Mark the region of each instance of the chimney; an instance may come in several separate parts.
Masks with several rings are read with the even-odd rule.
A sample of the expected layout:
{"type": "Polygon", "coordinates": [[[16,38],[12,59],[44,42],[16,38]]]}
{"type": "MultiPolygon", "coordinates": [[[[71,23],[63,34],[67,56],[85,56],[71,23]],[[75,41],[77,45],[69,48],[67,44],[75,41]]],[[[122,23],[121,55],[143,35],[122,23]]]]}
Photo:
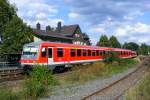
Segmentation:
{"type": "Polygon", "coordinates": [[[57,27],[57,29],[60,33],[61,29],[61,22],[58,22],[57,27]]]}
{"type": "Polygon", "coordinates": [[[41,27],[39,21],[36,25],[37,30],[40,30],[41,27]]]}
{"type": "Polygon", "coordinates": [[[51,29],[50,25],[46,26],[46,31],[50,31],[51,29]]]}

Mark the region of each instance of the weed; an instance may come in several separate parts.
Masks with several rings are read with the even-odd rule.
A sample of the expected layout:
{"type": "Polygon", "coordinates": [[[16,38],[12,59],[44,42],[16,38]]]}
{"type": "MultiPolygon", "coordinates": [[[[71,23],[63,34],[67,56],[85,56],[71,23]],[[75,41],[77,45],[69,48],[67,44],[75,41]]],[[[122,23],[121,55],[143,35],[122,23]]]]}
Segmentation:
{"type": "Polygon", "coordinates": [[[0,100],[19,100],[19,96],[18,93],[12,91],[8,89],[0,89],[0,100]]]}
{"type": "Polygon", "coordinates": [[[125,96],[126,100],[150,100],[150,94],[149,96],[150,92],[150,71],[147,76],[146,74],[146,76],[141,82],[130,89],[126,92],[125,96]]]}
{"type": "Polygon", "coordinates": [[[57,84],[57,81],[53,78],[51,70],[50,72],[46,66],[35,65],[37,66],[34,66],[33,70],[30,74],[30,78],[26,80],[26,81],[24,85],[24,94],[25,98],[37,99],[38,97],[45,96],[48,92],[48,88],[51,86],[53,86],[57,84]]]}
{"type": "Polygon", "coordinates": [[[76,66],[73,68],[73,72],[64,79],[66,80],[64,81],[73,83],[76,82],[80,82],[78,83],[86,82],[90,80],[91,80],[102,77],[106,77],[111,76],[118,73],[123,72],[123,71],[128,69],[129,68],[130,68],[137,63],[135,60],[131,59],[120,59],[119,61],[117,60],[110,62],[112,63],[100,62],[95,62],[92,64],[82,66],[80,65],[81,66],[76,66]]]}

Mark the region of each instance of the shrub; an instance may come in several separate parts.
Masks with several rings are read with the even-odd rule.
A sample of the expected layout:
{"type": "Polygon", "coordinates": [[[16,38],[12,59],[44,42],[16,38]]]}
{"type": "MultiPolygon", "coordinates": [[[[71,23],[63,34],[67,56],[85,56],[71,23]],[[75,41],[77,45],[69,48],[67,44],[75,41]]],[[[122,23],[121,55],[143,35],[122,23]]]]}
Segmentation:
{"type": "Polygon", "coordinates": [[[120,60],[118,56],[118,53],[113,51],[108,51],[108,53],[107,51],[105,55],[103,55],[103,57],[105,62],[107,63],[111,62],[110,63],[114,62],[112,61],[116,61],[120,60]]]}
{"type": "Polygon", "coordinates": [[[48,91],[48,88],[51,86],[53,86],[58,82],[53,78],[51,70],[50,72],[49,69],[45,66],[35,65],[37,66],[34,66],[33,70],[30,74],[30,78],[26,80],[24,87],[24,94],[26,98],[36,99],[38,97],[46,95],[48,91]]]}
{"type": "Polygon", "coordinates": [[[8,89],[0,89],[0,100],[19,100],[19,97],[16,92],[14,92],[8,89]]]}
{"type": "Polygon", "coordinates": [[[92,64],[87,65],[81,66],[83,65],[77,66],[76,65],[73,69],[73,70],[72,74],[68,75],[65,80],[71,82],[71,83],[78,82],[85,82],[89,80],[94,79],[99,76],[101,76],[103,71],[104,71],[105,67],[104,69],[105,64],[102,62],[95,62],[92,64]]]}

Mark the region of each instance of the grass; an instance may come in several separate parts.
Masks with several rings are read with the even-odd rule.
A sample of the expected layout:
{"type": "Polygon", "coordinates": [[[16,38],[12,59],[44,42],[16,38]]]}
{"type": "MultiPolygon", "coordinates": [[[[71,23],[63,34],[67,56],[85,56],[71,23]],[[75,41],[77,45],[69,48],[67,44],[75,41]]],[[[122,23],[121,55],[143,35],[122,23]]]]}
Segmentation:
{"type": "Polygon", "coordinates": [[[19,94],[16,92],[11,91],[13,90],[7,89],[0,89],[0,100],[21,100],[19,98],[19,94]]]}
{"type": "Polygon", "coordinates": [[[57,84],[58,84],[56,80],[56,78],[55,80],[52,74],[53,73],[49,71],[47,67],[38,65],[36,65],[33,69],[29,76],[28,77],[24,82],[24,83],[21,84],[23,85],[19,87],[21,88],[16,91],[10,90],[12,88],[6,89],[0,89],[0,100],[36,100],[40,97],[42,97],[48,95],[49,90],[50,92],[51,87],[52,87],[57,84]]]}
{"type": "Polygon", "coordinates": [[[72,68],[72,72],[68,75],[68,74],[64,77],[62,79],[62,77],[55,79],[55,78],[49,70],[44,66],[39,66],[37,65],[30,74],[28,78],[25,80],[24,84],[22,84],[21,88],[16,91],[13,91],[9,89],[0,89],[0,100],[36,100],[40,97],[47,96],[51,90],[52,89],[53,89],[56,84],[57,86],[59,82],[62,85],[70,84],[79,83],[85,83],[85,82],[100,78],[105,77],[109,77],[115,74],[120,73],[134,66],[138,62],[133,59],[124,59],[126,60],[114,61],[110,63],[100,62],[95,62],[91,64],[85,65],[77,65],[72,68]]]}
{"type": "Polygon", "coordinates": [[[82,66],[84,65],[75,66],[73,69],[72,73],[66,76],[62,79],[58,79],[62,82],[66,84],[67,83],[76,83],[74,82],[81,83],[85,83],[85,82],[99,78],[105,77],[109,77],[115,74],[120,73],[128,69],[133,67],[136,63],[137,65],[137,61],[133,59],[123,59],[125,60],[121,60],[118,62],[119,61],[114,61],[110,63],[99,62],[95,62],[92,64],[86,65],[82,66]]]}
{"type": "Polygon", "coordinates": [[[150,100],[150,69],[148,73],[143,80],[138,84],[128,90],[125,94],[125,99],[128,100],[150,100]]]}

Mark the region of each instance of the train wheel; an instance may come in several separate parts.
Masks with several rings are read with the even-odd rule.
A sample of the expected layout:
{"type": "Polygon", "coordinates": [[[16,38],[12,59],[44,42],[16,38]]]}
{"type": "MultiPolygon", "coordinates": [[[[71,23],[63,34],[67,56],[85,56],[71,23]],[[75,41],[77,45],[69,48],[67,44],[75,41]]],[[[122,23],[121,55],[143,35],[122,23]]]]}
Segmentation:
{"type": "Polygon", "coordinates": [[[63,72],[65,70],[65,66],[56,66],[54,70],[54,72],[59,73],[63,72]]]}
{"type": "Polygon", "coordinates": [[[24,66],[23,69],[25,74],[28,75],[29,75],[29,74],[32,70],[33,69],[29,66],[24,66]]]}

